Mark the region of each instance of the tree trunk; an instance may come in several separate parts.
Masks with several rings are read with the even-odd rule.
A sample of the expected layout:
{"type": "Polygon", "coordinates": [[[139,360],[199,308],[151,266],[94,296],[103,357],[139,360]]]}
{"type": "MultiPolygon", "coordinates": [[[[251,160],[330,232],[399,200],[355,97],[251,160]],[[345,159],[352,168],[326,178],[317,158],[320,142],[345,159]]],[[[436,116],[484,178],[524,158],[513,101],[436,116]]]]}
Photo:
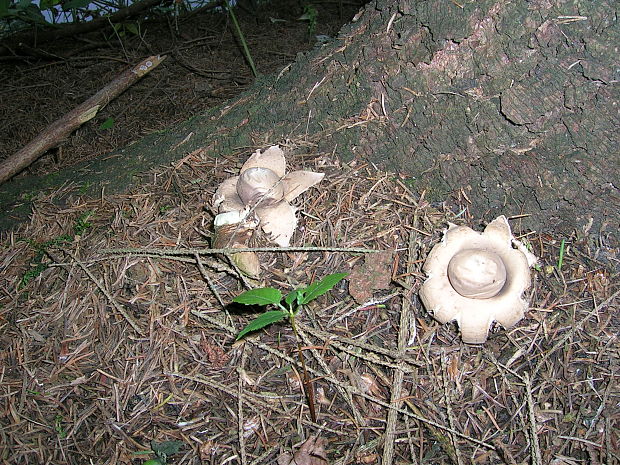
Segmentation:
{"type": "Polygon", "coordinates": [[[134,163],[137,171],[148,164],[179,158],[196,148],[205,148],[212,153],[227,153],[240,146],[264,145],[290,137],[320,138],[320,148],[346,158],[363,157],[392,170],[412,175],[412,189],[426,192],[426,198],[437,202],[448,201],[488,221],[500,213],[509,216],[523,215],[521,227],[565,236],[571,234],[588,235],[602,245],[617,246],[620,208],[619,95],[617,56],[620,39],[618,1],[540,0],[527,2],[442,0],[379,0],[370,4],[356,22],[345,27],[337,40],[298,58],[297,62],[281,75],[263,78],[249,91],[225,106],[161,134],[151,136],[123,151],[124,163],[134,163]]]}

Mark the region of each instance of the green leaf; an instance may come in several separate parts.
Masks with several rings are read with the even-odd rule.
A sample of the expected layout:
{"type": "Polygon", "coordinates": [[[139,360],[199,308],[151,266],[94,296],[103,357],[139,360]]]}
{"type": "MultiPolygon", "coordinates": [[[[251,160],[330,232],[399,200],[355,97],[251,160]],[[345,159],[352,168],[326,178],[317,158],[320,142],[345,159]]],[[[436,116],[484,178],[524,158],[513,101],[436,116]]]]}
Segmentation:
{"type": "Polygon", "coordinates": [[[283,298],[280,290],[272,288],[260,288],[258,289],[253,289],[245,292],[233,299],[233,302],[240,303],[246,305],[260,305],[262,306],[279,303],[283,298]]]}
{"type": "Polygon", "coordinates": [[[112,128],[115,122],[114,118],[110,117],[109,116],[99,127],[99,129],[104,130],[106,130],[112,128]]]}
{"type": "Polygon", "coordinates": [[[60,0],[41,0],[39,4],[41,10],[46,10],[51,8],[56,5],[60,3],[60,0]]]}
{"type": "Polygon", "coordinates": [[[286,304],[290,307],[295,300],[299,300],[300,296],[302,296],[302,292],[298,289],[292,291],[286,295],[285,300],[286,304]]]}
{"type": "Polygon", "coordinates": [[[72,9],[83,8],[87,6],[91,3],[91,0],[70,0],[62,5],[63,10],[67,11],[68,10],[72,9]]]}
{"type": "Polygon", "coordinates": [[[34,4],[30,4],[19,13],[28,18],[31,21],[37,23],[43,24],[47,22],[46,21],[38,6],[34,4]]]}
{"type": "Polygon", "coordinates": [[[156,441],[151,441],[151,447],[153,451],[157,454],[164,454],[168,456],[178,453],[180,449],[184,442],[178,441],[164,441],[160,443],[154,442],[156,441]]]}
{"type": "Polygon", "coordinates": [[[0,0],[0,19],[5,17],[9,15],[10,0],[0,0]]]}
{"type": "Polygon", "coordinates": [[[339,282],[349,274],[347,273],[336,273],[325,276],[321,281],[312,284],[302,291],[304,295],[303,301],[300,303],[305,305],[306,304],[320,296],[326,293],[330,290],[339,282]]]}
{"type": "Polygon", "coordinates": [[[240,339],[244,336],[249,333],[263,328],[268,325],[282,320],[286,318],[289,314],[286,312],[279,310],[272,311],[268,311],[264,313],[252,321],[243,329],[239,333],[236,338],[236,341],[240,339]]]}
{"type": "Polygon", "coordinates": [[[137,28],[135,24],[131,23],[129,23],[125,25],[126,29],[132,34],[134,35],[138,35],[139,33],[137,28]]]}

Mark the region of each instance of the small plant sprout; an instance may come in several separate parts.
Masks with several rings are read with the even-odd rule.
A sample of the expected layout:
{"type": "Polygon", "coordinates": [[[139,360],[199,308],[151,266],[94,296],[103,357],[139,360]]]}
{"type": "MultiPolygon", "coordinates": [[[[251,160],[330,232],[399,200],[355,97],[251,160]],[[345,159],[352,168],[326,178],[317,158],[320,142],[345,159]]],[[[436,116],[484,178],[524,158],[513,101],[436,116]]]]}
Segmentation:
{"type": "Polygon", "coordinates": [[[557,266],[558,273],[559,272],[561,272],[564,260],[565,250],[566,244],[565,239],[562,239],[560,246],[559,255],[557,266]]]}
{"type": "Polygon", "coordinates": [[[496,321],[506,328],[510,328],[522,318],[529,305],[523,294],[530,285],[530,267],[536,263],[536,258],[526,247],[512,236],[508,222],[504,216],[500,216],[489,224],[482,234],[464,226],[450,225],[441,242],[433,247],[424,265],[423,269],[428,276],[420,290],[420,297],[423,303],[436,319],[442,323],[456,321],[460,328],[463,341],[472,344],[478,344],[486,341],[490,325],[496,321]]]}
{"type": "Polygon", "coordinates": [[[267,311],[252,321],[238,333],[236,340],[239,340],[249,333],[262,329],[271,324],[288,319],[296,339],[300,364],[302,368],[304,378],[303,383],[309,406],[312,420],[316,421],[313,389],[309,379],[295,321],[295,317],[304,306],[334,288],[336,284],[346,277],[349,273],[334,273],[326,276],[322,279],[304,288],[291,291],[285,296],[277,289],[268,287],[249,290],[236,297],[233,301],[245,305],[272,306],[277,309],[267,311]]]}

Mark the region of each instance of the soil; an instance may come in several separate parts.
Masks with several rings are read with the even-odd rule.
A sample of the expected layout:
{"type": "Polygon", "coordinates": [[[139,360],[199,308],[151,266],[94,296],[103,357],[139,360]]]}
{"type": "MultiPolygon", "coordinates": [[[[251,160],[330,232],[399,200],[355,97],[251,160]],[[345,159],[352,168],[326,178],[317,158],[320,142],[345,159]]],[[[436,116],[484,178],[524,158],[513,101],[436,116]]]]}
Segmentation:
{"type": "MultiPolygon", "coordinates": [[[[206,9],[177,17],[166,16],[130,23],[138,26],[138,35],[123,27],[116,33],[110,28],[78,37],[57,40],[50,44],[39,44],[31,56],[16,55],[2,58],[0,78],[0,161],[6,158],[33,139],[42,129],[91,96],[125,70],[150,55],[166,55],[167,59],[156,71],[135,84],[101,110],[95,118],[82,126],[57,148],[50,150],[21,175],[43,175],[65,170],[81,162],[101,157],[116,149],[127,146],[144,136],[165,129],[202,113],[208,108],[220,105],[250,86],[254,78],[228,15],[220,11],[206,9]],[[113,126],[104,130],[101,124],[110,118],[114,120],[113,126]]],[[[304,12],[304,2],[274,1],[259,9],[246,1],[235,10],[253,60],[259,74],[279,73],[295,60],[297,54],[314,48],[322,36],[332,37],[358,12],[361,2],[324,1],[313,4],[318,14],[314,30],[310,30],[310,22],[298,19],[304,12]]]]}

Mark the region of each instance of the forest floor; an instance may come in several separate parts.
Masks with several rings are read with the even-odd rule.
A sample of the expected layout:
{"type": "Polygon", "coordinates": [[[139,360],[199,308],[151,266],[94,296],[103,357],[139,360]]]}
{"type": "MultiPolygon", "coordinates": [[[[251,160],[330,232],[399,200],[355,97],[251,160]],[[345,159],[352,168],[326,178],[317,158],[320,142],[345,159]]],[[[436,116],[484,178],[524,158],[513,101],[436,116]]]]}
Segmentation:
{"type": "MultiPolygon", "coordinates": [[[[384,172],[359,159],[346,163],[329,153],[319,152],[315,141],[304,139],[285,142],[288,167],[326,173],[320,184],[297,199],[299,226],[291,243],[299,249],[259,252],[263,273],[255,281],[239,275],[226,258],[208,251],[213,236],[211,199],[220,182],[235,174],[254,147],[219,156],[202,149],[156,171],[147,182],[126,193],[90,198],[75,196],[62,207],[55,200],[62,190],[37,197],[29,222],[1,235],[0,256],[0,464],[142,464],[151,458],[170,464],[276,464],[281,465],[370,464],[611,464],[620,462],[620,344],[620,286],[616,272],[598,261],[598,250],[541,232],[521,230],[518,217],[510,219],[513,232],[539,258],[525,296],[531,303],[523,319],[509,330],[494,324],[485,345],[462,344],[456,324],[439,325],[421,303],[417,294],[425,278],[421,265],[449,222],[481,230],[483,226],[466,211],[454,212],[442,204],[431,204],[399,173],[384,172]],[[231,305],[233,298],[249,287],[271,286],[287,292],[339,271],[351,274],[330,292],[318,298],[298,316],[299,335],[315,394],[316,422],[309,412],[295,336],[287,324],[277,323],[236,343],[237,332],[262,311],[231,305]],[[384,254],[360,253],[359,247],[384,254]]],[[[169,54],[168,61],[109,105],[102,114],[73,134],[57,152],[37,163],[30,172],[45,173],[109,151],[225,101],[251,82],[251,76],[222,16],[180,22],[176,45],[162,41],[176,26],[125,40],[122,54],[116,45],[83,57],[33,63],[9,62],[20,73],[3,83],[25,100],[3,100],[3,151],[11,153],[42,128],[32,118],[39,115],[47,124],[92,94],[130,64],[149,54],[169,54]],[[99,129],[108,116],[116,121],[111,129],[99,129]]],[[[272,22],[266,12],[241,18],[259,70],[276,74],[295,58],[294,38],[309,48],[307,25],[296,20],[302,11],[270,12],[287,22],[272,22]]],[[[317,34],[337,34],[336,8],[332,23],[319,17],[317,34]]]]}

